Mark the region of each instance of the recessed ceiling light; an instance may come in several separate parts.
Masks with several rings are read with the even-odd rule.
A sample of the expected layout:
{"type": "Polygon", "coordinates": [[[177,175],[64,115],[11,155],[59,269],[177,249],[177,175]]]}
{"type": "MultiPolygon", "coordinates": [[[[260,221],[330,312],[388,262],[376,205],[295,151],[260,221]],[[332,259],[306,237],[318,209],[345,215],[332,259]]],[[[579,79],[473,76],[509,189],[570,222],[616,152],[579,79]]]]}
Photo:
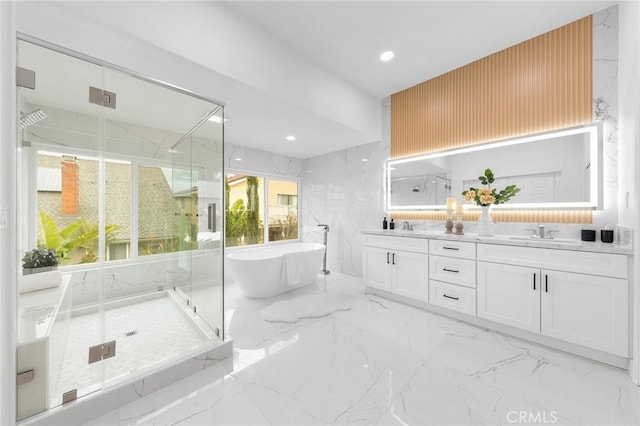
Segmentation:
{"type": "Polygon", "coordinates": [[[296,139],[296,137],[292,135],[288,135],[290,136],[286,136],[286,140],[289,141],[295,141],[296,139]]]}
{"type": "Polygon", "coordinates": [[[368,159],[366,158],[361,159],[362,162],[368,162],[368,159]]]}
{"type": "Polygon", "coordinates": [[[179,153],[180,151],[173,149],[169,149],[168,152],[173,154],[174,153],[179,153]]]}
{"type": "Polygon", "coordinates": [[[240,157],[236,158],[235,157],[235,161],[242,161],[242,158],[238,158],[240,157]]]}
{"type": "Polygon", "coordinates": [[[390,61],[394,56],[394,52],[390,51],[384,51],[380,56],[380,60],[384,62],[390,61]]]}

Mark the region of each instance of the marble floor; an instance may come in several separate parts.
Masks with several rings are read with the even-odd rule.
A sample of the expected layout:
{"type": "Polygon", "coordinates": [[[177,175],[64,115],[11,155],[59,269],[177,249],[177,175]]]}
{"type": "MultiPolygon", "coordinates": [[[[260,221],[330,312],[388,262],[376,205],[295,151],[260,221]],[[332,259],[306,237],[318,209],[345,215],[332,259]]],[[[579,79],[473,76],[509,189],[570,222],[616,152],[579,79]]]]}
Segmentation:
{"type": "Polygon", "coordinates": [[[350,424],[401,425],[479,425],[495,424],[640,425],[640,388],[633,385],[624,371],[450,319],[365,293],[361,280],[336,274],[319,277],[316,284],[271,299],[255,300],[244,298],[232,284],[225,289],[226,331],[234,340],[234,356],[166,388],[91,421],[89,425],[284,425],[350,424]],[[265,322],[259,312],[274,301],[313,293],[328,292],[349,304],[350,308],[321,318],[305,319],[293,324],[265,322]]]}

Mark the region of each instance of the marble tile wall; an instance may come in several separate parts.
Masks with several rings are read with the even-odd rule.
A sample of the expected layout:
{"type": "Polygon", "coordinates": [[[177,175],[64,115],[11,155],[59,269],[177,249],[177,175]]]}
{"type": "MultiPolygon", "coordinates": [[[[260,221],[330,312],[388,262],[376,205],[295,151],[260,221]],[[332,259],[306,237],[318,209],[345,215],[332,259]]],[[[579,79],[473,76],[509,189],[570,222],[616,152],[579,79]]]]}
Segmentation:
{"type": "MultiPolygon", "coordinates": [[[[258,173],[269,176],[280,176],[300,180],[299,219],[301,228],[300,239],[305,242],[323,242],[323,235],[317,224],[329,224],[327,270],[358,276],[362,275],[361,258],[361,230],[380,226],[383,218],[383,170],[385,158],[382,154],[382,146],[380,141],[303,160],[245,147],[226,142],[224,152],[225,170],[258,173]]],[[[233,282],[229,267],[225,264],[225,282],[233,282]]]]}
{"type": "Polygon", "coordinates": [[[593,120],[603,120],[604,144],[603,174],[604,180],[604,210],[594,213],[594,225],[602,227],[606,223],[617,223],[618,209],[618,119],[618,7],[614,6],[593,15],[593,120]]]}
{"type": "Polygon", "coordinates": [[[383,219],[384,162],[386,158],[381,141],[367,144],[311,158],[304,161],[304,176],[302,182],[301,218],[302,230],[302,240],[306,242],[322,242],[323,236],[318,224],[327,224],[331,227],[328,236],[327,269],[354,276],[362,276],[362,230],[380,227],[383,219]]]}

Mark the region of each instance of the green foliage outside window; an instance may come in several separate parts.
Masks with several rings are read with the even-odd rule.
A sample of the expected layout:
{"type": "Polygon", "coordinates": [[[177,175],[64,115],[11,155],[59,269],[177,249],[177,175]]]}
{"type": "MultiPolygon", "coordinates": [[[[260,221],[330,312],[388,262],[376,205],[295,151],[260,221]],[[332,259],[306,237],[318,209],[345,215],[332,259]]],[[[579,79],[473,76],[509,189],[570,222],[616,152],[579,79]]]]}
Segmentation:
{"type": "MultiPolygon", "coordinates": [[[[89,222],[83,219],[80,219],[59,230],[53,218],[41,210],[39,213],[42,236],[42,241],[37,242],[39,246],[54,250],[59,258],[61,263],[70,263],[76,259],[76,263],[92,263],[98,260],[97,252],[98,248],[99,234],[98,224],[89,222]],[[79,260],[76,258],[80,256],[79,260]]],[[[107,239],[107,244],[112,237],[113,232],[117,229],[117,225],[107,225],[105,228],[105,235],[107,239]]]]}

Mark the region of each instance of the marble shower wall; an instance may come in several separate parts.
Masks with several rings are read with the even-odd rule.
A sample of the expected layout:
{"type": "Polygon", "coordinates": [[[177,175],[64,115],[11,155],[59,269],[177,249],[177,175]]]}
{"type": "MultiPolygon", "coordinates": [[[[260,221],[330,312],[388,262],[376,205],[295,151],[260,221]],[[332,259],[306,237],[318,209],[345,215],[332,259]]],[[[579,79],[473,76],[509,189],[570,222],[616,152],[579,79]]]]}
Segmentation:
{"type": "Polygon", "coordinates": [[[356,276],[362,276],[362,230],[380,228],[383,217],[384,162],[387,158],[387,154],[383,154],[382,142],[376,142],[315,157],[304,160],[304,176],[302,182],[302,191],[301,208],[302,240],[306,242],[322,242],[323,235],[317,224],[327,224],[331,227],[328,236],[327,267],[330,271],[356,276]]]}

